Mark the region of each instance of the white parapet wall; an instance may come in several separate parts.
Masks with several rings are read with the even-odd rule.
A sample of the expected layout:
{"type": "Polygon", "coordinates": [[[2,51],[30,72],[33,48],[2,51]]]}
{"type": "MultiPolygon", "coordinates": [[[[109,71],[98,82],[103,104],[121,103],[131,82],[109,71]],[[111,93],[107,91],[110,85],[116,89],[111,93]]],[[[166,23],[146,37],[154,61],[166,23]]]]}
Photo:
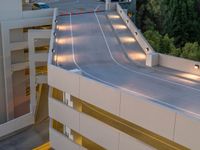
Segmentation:
{"type": "Polygon", "coordinates": [[[49,131],[50,133],[50,139],[52,148],[56,149],[57,150],[67,150],[65,149],[72,150],[88,150],[75,143],[65,136],[58,132],[52,128],[48,129],[51,131],[49,131]]]}
{"type": "Polygon", "coordinates": [[[200,75],[200,66],[200,62],[190,60],[182,58],[180,58],[176,57],[163,54],[159,54],[159,65],[165,67],[173,69],[178,70],[189,73],[193,74],[200,75]],[[195,68],[195,65],[198,65],[199,67],[199,68],[195,68]]]}
{"type": "Polygon", "coordinates": [[[122,19],[125,23],[140,45],[145,53],[148,54],[150,52],[154,52],[153,48],[151,46],[144,37],[142,33],[141,32],[131,20],[127,15],[125,11],[122,8],[119,3],[115,4],[118,6],[116,7],[117,9],[118,14],[120,15],[122,19]]]}
{"type": "Polygon", "coordinates": [[[158,65],[158,58],[159,60],[158,54],[154,51],[152,47],[145,38],[141,32],[132,21],[127,15],[127,11],[123,9],[122,8],[118,2],[116,5],[116,7],[117,11],[119,15],[120,15],[122,19],[125,23],[131,32],[134,36],[137,41],[147,56],[146,59],[146,65],[150,67],[152,67],[158,65]]]}
{"type": "MultiPolygon", "coordinates": [[[[89,139],[107,149],[112,150],[124,150],[124,149],[128,150],[134,147],[135,149],[148,150],[154,150],[153,148],[141,142],[134,138],[129,136],[114,128],[94,118],[82,113],[76,111],[65,104],[59,101],[50,98],[49,108],[50,118],[54,119],[65,125],[70,128],[78,132],[85,137],[89,138],[89,139]],[[59,114],[62,114],[66,116],[64,117],[61,115],[59,114]]],[[[52,135],[51,131],[50,132],[50,139],[53,147],[57,149],[57,142],[61,141],[56,138],[54,137],[58,135],[64,137],[64,136],[59,133],[56,132],[58,131],[53,130],[57,135],[52,135]]],[[[68,142],[64,142],[66,143],[60,143],[63,147],[68,148],[70,146],[68,142]]],[[[70,140],[66,137],[65,138],[66,140],[70,140]]]]}
{"type": "Polygon", "coordinates": [[[80,99],[82,99],[89,103],[99,107],[105,110],[118,116],[119,116],[120,98],[120,90],[116,88],[112,87],[106,85],[95,81],[81,76],[80,79],[80,99]]]}
{"type": "Polygon", "coordinates": [[[200,135],[200,123],[199,119],[193,118],[189,116],[183,115],[184,114],[177,113],[176,117],[175,132],[174,141],[178,143],[183,144],[187,147],[188,147],[192,150],[199,150],[200,146],[200,141],[199,143],[200,135]]]}
{"type": "Polygon", "coordinates": [[[119,148],[119,150],[133,150],[133,148],[136,150],[157,150],[155,149],[154,148],[149,146],[150,145],[147,145],[144,143],[126,134],[122,133],[120,133],[119,148]]]}
{"type": "Polygon", "coordinates": [[[157,134],[167,138],[171,140],[173,140],[174,127],[175,121],[176,112],[172,111],[172,110],[158,104],[154,103],[149,99],[141,96],[136,95],[136,94],[125,91],[121,91],[121,104],[120,108],[121,108],[120,116],[123,118],[140,126],[157,134]]]}
{"type": "Polygon", "coordinates": [[[44,9],[38,10],[31,11],[33,10],[27,11],[23,11],[22,14],[23,18],[36,18],[40,17],[53,16],[54,12],[54,9],[52,8],[48,9],[44,9]]]}
{"type": "Polygon", "coordinates": [[[0,137],[2,137],[10,134],[20,129],[22,129],[30,125],[34,124],[34,117],[33,113],[29,113],[27,114],[12,120],[0,125],[0,137]]]}

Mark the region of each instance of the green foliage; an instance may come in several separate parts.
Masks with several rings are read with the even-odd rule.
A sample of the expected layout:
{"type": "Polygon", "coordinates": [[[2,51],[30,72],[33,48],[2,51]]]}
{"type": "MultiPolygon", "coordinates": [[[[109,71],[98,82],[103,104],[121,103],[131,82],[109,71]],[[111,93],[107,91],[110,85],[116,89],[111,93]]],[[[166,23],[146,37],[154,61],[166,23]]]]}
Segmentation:
{"type": "Polygon", "coordinates": [[[172,38],[173,36],[175,40],[175,44],[177,47],[181,47],[184,46],[185,43],[188,42],[200,41],[199,35],[200,31],[200,20],[199,20],[197,11],[195,9],[195,0],[164,0],[164,3],[162,4],[165,4],[167,9],[165,10],[166,18],[164,21],[164,29],[165,33],[168,33],[172,38]]]}
{"type": "Polygon", "coordinates": [[[191,59],[196,60],[200,60],[200,52],[199,48],[200,42],[200,0],[138,0],[137,5],[136,24],[138,28],[140,28],[149,42],[155,50],[161,53],[164,53],[191,59]]]}
{"type": "Polygon", "coordinates": [[[160,42],[162,37],[159,33],[158,31],[150,30],[149,30],[145,32],[144,35],[150,44],[156,51],[160,52],[160,42]]]}
{"type": "Polygon", "coordinates": [[[184,47],[182,48],[182,52],[181,57],[186,58],[192,59],[193,60],[200,61],[200,45],[196,42],[192,43],[186,43],[184,47]]]}
{"type": "Polygon", "coordinates": [[[174,39],[173,38],[169,38],[168,34],[167,34],[163,36],[160,43],[160,52],[163,53],[167,53],[165,54],[172,53],[177,50],[176,49],[176,48],[174,44],[174,39]]]}
{"type": "Polygon", "coordinates": [[[164,17],[161,10],[163,9],[162,6],[162,0],[138,0],[137,3],[137,8],[136,23],[139,28],[144,32],[147,30],[152,29],[159,30],[157,31],[161,32],[162,24],[164,17]]]}
{"type": "Polygon", "coordinates": [[[152,47],[158,52],[167,54],[176,51],[176,47],[174,45],[174,40],[173,38],[169,38],[169,36],[167,34],[163,36],[161,34],[160,35],[158,31],[153,30],[149,30],[145,32],[144,35],[152,47]]]}

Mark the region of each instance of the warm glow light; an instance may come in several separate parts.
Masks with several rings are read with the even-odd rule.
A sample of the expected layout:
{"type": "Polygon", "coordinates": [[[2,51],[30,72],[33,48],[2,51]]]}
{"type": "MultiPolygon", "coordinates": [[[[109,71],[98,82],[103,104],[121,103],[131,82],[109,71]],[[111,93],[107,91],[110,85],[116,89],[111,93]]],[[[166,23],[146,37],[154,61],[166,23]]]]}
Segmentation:
{"type": "Polygon", "coordinates": [[[194,67],[194,69],[199,69],[199,65],[196,64],[194,67]]]}
{"type": "Polygon", "coordinates": [[[135,39],[132,37],[121,37],[120,39],[122,43],[131,43],[135,42],[135,39]]]}
{"type": "Polygon", "coordinates": [[[56,28],[61,31],[70,30],[70,26],[68,25],[57,25],[57,27],[56,28]]]}
{"type": "Polygon", "coordinates": [[[71,43],[71,39],[69,38],[56,38],[56,40],[55,40],[57,44],[62,44],[60,45],[66,44],[70,44],[71,43]]]}
{"type": "Polygon", "coordinates": [[[113,25],[114,29],[123,30],[128,28],[124,25],[120,24],[115,24],[113,25]]]}
{"type": "Polygon", "coordinates": [[[131,60],[136,60],[140,61],[141,60],[145,60],[146,59],[146,55],[144,53],[138,52],[129,52],[128,55],[131,60]]]}
{"type": "Polygon", "coordinates": [[[196,80],[200,80],[200,76],[192,74],[186,73],[178,73],[178,77],[179,76],[189,79],[196,80]]]}
{"type": "Polygon", "coordinates": [[[57,55],[54,55],[53,58],[54,62],[57,62],[57,55]]]}
{"type": "Polygon", "coordinates": [[[60,63],[66,62],[69,63],[73,62],[73,55],[69,54],[68,55],[62,54],[64,55],[54,55],[54,58],[53,58],[55,62],[60,63]]]}
{"type": "Polygon", "coordinates": [[[109,15],[108,17],[111,19],[119,19],[121,17],[118,15],[109,15]]]}
{"type": "Polygon", "coordinates": [[[68,63],[73,62],[73,55],[69,54],[70,55],[60,55],[57,57],[57,61],[62,63],[65,62],[70,62],[68,63]]]}

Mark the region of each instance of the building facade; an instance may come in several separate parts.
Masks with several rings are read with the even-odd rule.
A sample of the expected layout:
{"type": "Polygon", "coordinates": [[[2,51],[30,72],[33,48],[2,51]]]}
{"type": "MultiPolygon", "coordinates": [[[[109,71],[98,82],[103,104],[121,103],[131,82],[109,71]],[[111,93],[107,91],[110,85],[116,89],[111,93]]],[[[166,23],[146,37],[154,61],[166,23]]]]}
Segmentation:
{"type": "Polygon", "coordinates": [[[0,73],[1,71],[0,81],[0,130],[3,131],[0,135],[1,136],[7,133],[14,131],[27,125],[33,124],[35,120],[35,112],[38,98],[41,94],[39,91],[40,85],[47,84],[46,71],[47,73],[47,59],[50,35],[51,31],[51,26],[53,13],[53,9],[43,10],[36,10],[26,9],[28,1],[16,0],[2,0],[0,7],[0,37],[0,73]],[[9,125],[15,124],[16,120],[16,128],[9,128],[9,125]],[[6,126],[9,129],[5,129],[6,126]],[[12,123],[8,122],[12,121],[12,123]]]}

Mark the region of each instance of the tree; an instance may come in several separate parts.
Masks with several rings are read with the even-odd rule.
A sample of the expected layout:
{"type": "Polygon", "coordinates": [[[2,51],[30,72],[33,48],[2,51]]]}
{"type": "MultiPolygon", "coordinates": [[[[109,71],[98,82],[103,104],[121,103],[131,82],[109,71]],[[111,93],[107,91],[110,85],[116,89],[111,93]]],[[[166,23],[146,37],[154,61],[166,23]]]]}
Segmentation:
{"type": "Polygon", "coordinates": [[[174,39],[173,38],[169,38],[168,34],[167,34],[163,36],[160,42],[160,51],[161,53],[170,54],[168,53],[175,54],[173,53],[177,50],[174,44],[174,39]]]}
{"type": "Polygon", "coordinates": [[[196,42],[192,43],[186,43],[184,47],[182,48],[182,52],[181,57],[186,58],[192,59],[193,60],[200,61],[200,45],[196,42]]]}
{"type": "Polygon", "coordinates": [[[174,37],[174,41],[176,46],[179,47],[183,47],[186,42],[190,42],[199,41],[200,39],[199,32],[200,34],[200,28],[199,23],[200,23],[197,11],[195,8],[195,1],[197,0],[164,0],[164,4],[166,5],[166,11],[165,9],[166,18],[164,22],[165,33],[169,34],[170,37],[174,37]]]}
{"type": "Polygon", "coordinates": [[[158,31],[150,30],[149,30],[145,32],[144,35],[147,40],[148,40],[149,44],[153,47],[155,51],[160,52],[160,42],[162,37],[159,33],[158,31]]]}
{"type": "Polygon", "coordinates": [[[136,8],[136,4],[137,0],[131,0],[131,2],[128,9],[128,14],[132,21],[135,22],[136,8]]]}

